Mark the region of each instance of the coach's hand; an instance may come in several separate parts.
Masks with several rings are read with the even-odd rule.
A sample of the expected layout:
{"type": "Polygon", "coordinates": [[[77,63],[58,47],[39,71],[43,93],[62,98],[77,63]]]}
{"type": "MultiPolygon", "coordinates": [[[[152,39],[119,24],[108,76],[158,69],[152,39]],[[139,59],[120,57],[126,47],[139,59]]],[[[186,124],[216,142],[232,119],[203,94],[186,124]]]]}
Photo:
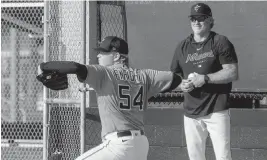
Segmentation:
{"type": "Polygon", "coordinates": [[[198,74],[199,73],[194,73],[194,77],[190,78],[192,82],[196,88],[201,87],[205,84],[205,82],[204,75],[198,74]]]}
{"type": "Polygon", "coordinates": [[[184,92],[190,92],[194,89],[194,85],[191,80],[187,79],[183,79],[180,85],[181,90],[184,92]]]}

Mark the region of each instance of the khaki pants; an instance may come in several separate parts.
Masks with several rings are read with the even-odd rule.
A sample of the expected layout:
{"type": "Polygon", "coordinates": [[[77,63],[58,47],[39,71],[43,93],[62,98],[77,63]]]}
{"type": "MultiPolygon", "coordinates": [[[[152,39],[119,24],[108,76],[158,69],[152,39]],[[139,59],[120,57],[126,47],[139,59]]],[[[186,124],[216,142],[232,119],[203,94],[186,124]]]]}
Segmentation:
{"type": "Polygon", "coordinates": [[[149,145],[148,140],[146,136],[140,134],[140,131],[130,131],[132,132],[132,136],[119,137],[118,139],[117,134],[117,132],[111,133],[106,136],[105,135],[105,140],[99,145],[89,150],[77,158],[76,160],[147,160],[148,151],[149,149],[149,145]]]}
{"type": "Polygon", "coordinates": [[[205,155],[206,144],[206,140],[209,134],[212,141],[213,146],[216,158],[216,160],[232,160],[231,156],[230,141],[230,119],[229,110],[223,110],[225,111],[216,112],[206,116],[196,119],[194,119],[184,116],[184,126],[188,153],[190,160],[206,160],[205,155]]]}

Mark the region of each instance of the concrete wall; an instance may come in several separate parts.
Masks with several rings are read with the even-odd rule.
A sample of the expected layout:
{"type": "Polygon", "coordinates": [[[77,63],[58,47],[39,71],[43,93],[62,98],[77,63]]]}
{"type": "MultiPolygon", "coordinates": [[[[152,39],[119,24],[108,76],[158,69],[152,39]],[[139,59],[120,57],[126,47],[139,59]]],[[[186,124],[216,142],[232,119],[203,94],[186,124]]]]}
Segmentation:
{"type": "MultiPolygon", "coordinates": [[[[146,112],[145,127],[145,132],[148,138],[150,145],[148,160],[188,160],[185,138],[183,127],[183,111],[180,109],[162,109],[154,108],[149,110],[146,112]]],[[[267,109],[261,109],[253,110],[251,109],[230,109],[231,121],[231,144],[233,160],[267,160],[267,109]]],[[[86,124],[87,134],[86,139],[87,149],[88,149],[100,143],[100,124],[92,121],[88,120],[86,124]]],[[[207,153],[206,151],[207,160],[214,160],[215,158],[211,141],[209,138],[207,144],[207,153]]],[[[89,112],[97,113],[97,109],[91,109],[89,112]]]]}

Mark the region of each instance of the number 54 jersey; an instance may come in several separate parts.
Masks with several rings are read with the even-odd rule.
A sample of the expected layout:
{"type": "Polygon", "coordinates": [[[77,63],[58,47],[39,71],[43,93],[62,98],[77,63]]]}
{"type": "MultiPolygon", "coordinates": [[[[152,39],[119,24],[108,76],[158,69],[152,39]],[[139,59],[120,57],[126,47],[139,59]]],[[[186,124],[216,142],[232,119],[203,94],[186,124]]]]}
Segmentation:
{"type": "Polygon", "coordinates": [[[87,65],[88,74],[86,80],[83,82],[90,85],[95,91],[97,95],[97,99],[99,111],[102,127],[102,138],[108,133],[121,131],[128,130],[144,130],[144,110],[147,110],[148,99],[158,93],[162,92],[170,87],[172,82],[173,76],[172,72],[164,71],[159,71],[148,69],[136,69],[130,68],[122,64],[118,64],[107,67],[98,65],[87,65]]]}

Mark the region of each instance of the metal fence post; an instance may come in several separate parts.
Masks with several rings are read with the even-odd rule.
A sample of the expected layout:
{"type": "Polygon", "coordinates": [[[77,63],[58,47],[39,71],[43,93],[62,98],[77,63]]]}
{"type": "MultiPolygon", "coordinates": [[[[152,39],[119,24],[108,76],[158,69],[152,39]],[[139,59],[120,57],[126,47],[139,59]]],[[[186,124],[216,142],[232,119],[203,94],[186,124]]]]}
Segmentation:
{"type": "Polygon", "coordinates": [[[122,11],[121,12],[123,27],[123,38],[127,41],[128,40],[127,33],[127,24],[126,11],[125,2],[124,2],[121,8],[122,11]]]}
{"type": "MultiPolygon", "coordinates": [[[[46,100],[48,97],[48,90],[45,86],[43,89],[44,92],[43,93],[44,106],[43,115],[43,160],[48,160],[48,131],[49,123],[48,125],[49,108],[48,104],[46,101],[46,100]]],[[[49,30],[48,32],[49,24],[49,1],[44,1],[44,20],[44,62],[48,61],[49,43],[49,30]]]]}
{"type": "Polygon", "coordinates": [[[10,31],[10,38],[11,44],[10,42],[11,48],[11,61],[12,59],[11,68],[11,89],[11,100],[12,104],[10,109],[11,113],[11,121],[13,122],[17,122],[19,119],[18,113],[18,109],[19,107],[17,103],[18,101],[18,83],[17,81],[18,77],[18,73],[15,72],[18,70],[19,56],[19,37],[18,30],[15,28],[11,28],[10,31]]]}
{"type": "MultiPolygon", "coordinates": [[[[85,115],[86,97],[86,84],[84,83],[82,83],[81,86],[83,89],[81,93],[81,106],[80,111],[81,117],[80,115],[81,120],[80,125],[80,143],[81,147],[80,149],[80,153],[83,154],[85,150],[85,115]]],[[[82,4],[82,50],[81,55],[83,65],[84,64],[86,64],[86,1],[83,1],[82,4]]]]}

